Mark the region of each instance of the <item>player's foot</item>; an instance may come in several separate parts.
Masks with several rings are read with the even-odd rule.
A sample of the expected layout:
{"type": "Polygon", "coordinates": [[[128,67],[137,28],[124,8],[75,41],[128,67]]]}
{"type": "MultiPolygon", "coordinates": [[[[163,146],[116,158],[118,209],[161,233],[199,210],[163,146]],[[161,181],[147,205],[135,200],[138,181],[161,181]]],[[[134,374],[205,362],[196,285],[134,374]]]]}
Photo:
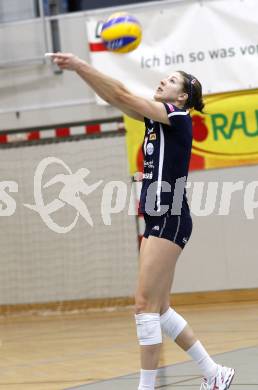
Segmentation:
{"type": "Polygon", "coordinates": [[[232,368],[224,367],[225,366],[218,365],[218,371],[216,377],[208,381],[205,377],[203,380],[200,390],[228,390],[232,382],[235,372],[236,371],[232,368]]]}

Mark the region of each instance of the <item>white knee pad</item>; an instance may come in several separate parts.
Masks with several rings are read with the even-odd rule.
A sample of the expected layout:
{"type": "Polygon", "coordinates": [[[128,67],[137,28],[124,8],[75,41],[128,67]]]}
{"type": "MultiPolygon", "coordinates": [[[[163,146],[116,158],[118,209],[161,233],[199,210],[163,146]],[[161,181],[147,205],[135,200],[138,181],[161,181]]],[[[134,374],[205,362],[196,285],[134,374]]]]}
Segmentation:
{"type": "Polygon", "coordinates": [[[187,323],[183,317],[170,307],[169,308],[165,313],[161,315],[160,320],[162,332],[167,336],[172,338],[174,341],[178,336],[183,330],[187,324],[187,323]]]}
{"type": "Polygon", "coordinates": [[[137,331],[137,335],[139,342],[140,345],[152,345],[162,343],[162,335],[160,323],[160,314],[158,313],[141,313],[139,314],[135,314],[136,326],[137,331]]]}

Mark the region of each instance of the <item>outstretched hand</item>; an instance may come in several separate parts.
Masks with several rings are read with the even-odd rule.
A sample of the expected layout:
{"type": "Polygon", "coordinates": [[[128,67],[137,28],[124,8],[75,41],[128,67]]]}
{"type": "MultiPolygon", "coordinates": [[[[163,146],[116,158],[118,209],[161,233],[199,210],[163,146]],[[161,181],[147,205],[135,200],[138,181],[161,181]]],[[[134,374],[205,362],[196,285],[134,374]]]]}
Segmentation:
{"type": "Polygon", "coordinates": [[[83,64],[87,63],[81,59],[73,54],[71,53],[64,53],[58,52],[56,53],[46,53],[45,56],[47,57],[51,57],[54,63],[56,63],[60,69],[75,71],[77,71],[83,64]]]}

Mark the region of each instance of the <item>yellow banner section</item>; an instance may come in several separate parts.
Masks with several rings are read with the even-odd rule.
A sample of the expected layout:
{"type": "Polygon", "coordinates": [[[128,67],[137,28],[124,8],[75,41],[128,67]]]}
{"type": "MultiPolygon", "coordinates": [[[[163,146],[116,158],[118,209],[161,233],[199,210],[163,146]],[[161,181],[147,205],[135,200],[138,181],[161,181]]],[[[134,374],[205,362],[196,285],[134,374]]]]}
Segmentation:
{"type": "MultiPolygon", "coordinates": [[[[258,164],[258,90],[245,91],[216,95],[206,96],[205,101],[206,105],[204,110],[206,114],[202,114],[192,111],[193,129],[193,140],[192,157],[190,166],[190,170],[199,169],[206,169],[241,165],[258,164]]],[[[142,171],[142,161],[141,146],[144,135],[144,124],[125,116],[125,124],[127,131],[127,144],[131,175],[138,171],[142,171]]]]}
{"type": "Polygon", "coordinates": [[[142,122],[133,119],[125,115],[124,120],[126,131],[127,153],[128,154],[130,174],[132,176],[137,172],[143,172],[143,163],[142,165],[143,157],[141,148],[143,141],[145,129],[145,124],[142,122]]]}
{"type": "Polygon", "coordinates": [[[251,91],[247,91],[210,96],[206,97],[206,102],[205,115],[193,112],[192,116],[193,120],[193,146],[192,153],[199,156],[203,157],[205,161],[205,168],[216,168],[226,166],[232,166],[258,163],[258,89],[251,91]]]}

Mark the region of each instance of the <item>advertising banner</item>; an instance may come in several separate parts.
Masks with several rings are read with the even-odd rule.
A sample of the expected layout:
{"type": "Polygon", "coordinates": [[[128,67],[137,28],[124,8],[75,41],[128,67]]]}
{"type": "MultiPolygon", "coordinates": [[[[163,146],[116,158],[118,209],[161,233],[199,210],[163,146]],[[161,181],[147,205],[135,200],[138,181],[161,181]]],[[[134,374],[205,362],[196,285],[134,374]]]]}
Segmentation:
{"type": "Polygon", "coordinates": [[[162,78],[176,70],[183,70],[194,75],[202,82],[204,94],[211,94],[258,88],[258,74],[257,70],[258,48],[257,0],[238,1],[234,0],[203,1],[170,3],[155,5],[150,4],[144,8],[131,9],[130,12],[138,19],[142,26],[143,35],[141,44],[136,50],[128,54],[116,54],[107,51],[100,37],[101,26],[106,17],[101,17],[96,14],[86,20],[86,24],[91,63],[99,70],[121,81],[133,92],[146,97],[152,97],[154,89],[162,78]]]}

